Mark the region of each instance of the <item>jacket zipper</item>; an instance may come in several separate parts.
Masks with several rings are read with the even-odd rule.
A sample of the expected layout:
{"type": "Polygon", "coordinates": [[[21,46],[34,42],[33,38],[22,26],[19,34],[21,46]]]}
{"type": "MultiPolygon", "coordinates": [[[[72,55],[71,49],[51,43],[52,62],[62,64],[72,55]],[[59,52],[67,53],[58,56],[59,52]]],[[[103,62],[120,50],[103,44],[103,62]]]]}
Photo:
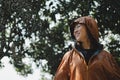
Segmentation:
{"type": "Polygon", "coordinates": [[[88,64],[86,63],[85,58],[82,53],[81,55],[81,53],[82,52],[79,52],[80,54],[83,58],[84,59],[87,70],[87,80],[89,80],[88,77],[88,72],[91,60],[92,60],[95,55],[96,57],[96,54],[92,55],[88,62],[88,64]]]}
{"type": "Polygon", "coordinates": [[[87,67],[87,80],[88,80],[88,65],[86,63],[87,67]]]}
{"type": "Polygon", "coordinates": [[[91,57],[88,62],[88,64],[86,63],[84,55],[80,52],[78,51],[74,48],[75,50],[76,51],[82,56],[85,62],[85,63],[87,70],[87,80],[88,80],[88,69],[89,71],[90,62],[93,57],[97,55],[96,53],[98,53],[98,51],[93,55],[91,57]]]}
{"type": "MultiPolygon", "coordinates": [[[[90,64],[91,59],[96,55],[91,56],[91,57],[88,62],[88,65],[86,62],[85,60],[86,66],[87,70],[87,80],[89,80],[88,77],[88,72],[90,64]]],[[[84,57],[84,61],[85,59],[84,57]]]]}
{"type": "MultiPolygon", "coordinates": [[[[90,80],[88,79],[88,70],[89,70],[90,63],[94,56],[96,56],[97,54],[92,55],[91,58],[89,59],[88,64],[86,63],[86,66],[87,66],[87,80],[90,80]]],[[[85,58],[84,58],[85,61],[85,58]]],[[[86,62],[86,61],[85,62],[86,62]]]]}

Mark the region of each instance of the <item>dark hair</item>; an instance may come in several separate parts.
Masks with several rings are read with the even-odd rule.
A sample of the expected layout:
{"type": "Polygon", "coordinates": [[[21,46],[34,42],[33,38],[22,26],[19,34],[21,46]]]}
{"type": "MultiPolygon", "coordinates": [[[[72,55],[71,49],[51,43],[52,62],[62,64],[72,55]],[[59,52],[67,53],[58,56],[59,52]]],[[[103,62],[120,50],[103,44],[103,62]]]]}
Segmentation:
{"type": "MultiPolygon", "coordinates": [[[[90,41],[90,48],[95,49],[97,49],[99,47],[99,43],[93,36],[89,30],[87,26],[86,28],[87,34],[90,41]]],[[[85,24],[85,26],[86,26],[86,25],[85,24]]]]}

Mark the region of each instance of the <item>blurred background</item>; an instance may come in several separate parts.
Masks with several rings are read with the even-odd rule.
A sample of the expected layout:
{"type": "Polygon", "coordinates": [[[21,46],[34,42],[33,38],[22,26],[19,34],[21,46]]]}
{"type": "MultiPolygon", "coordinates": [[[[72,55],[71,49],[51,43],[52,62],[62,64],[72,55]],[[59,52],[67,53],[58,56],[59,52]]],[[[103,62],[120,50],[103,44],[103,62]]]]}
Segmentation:
{"type": "Polygon", "coordinates": [[[0,75],[1,79],[6,80],[52,80],[55,74],[57,68],[62,58],[66,51],[70,50],[70,44],[73,44],[73,40],[71,38],[69,29],[69,25],[74,18],[80,16],[84,16],[88,15],[94,17],[98,23],[100,34],[100,43],[102,43],[107,51],[111,52],[112,54],[115,58],[119,66],[120,66],[120,0],[0,0],[0,75]]]}

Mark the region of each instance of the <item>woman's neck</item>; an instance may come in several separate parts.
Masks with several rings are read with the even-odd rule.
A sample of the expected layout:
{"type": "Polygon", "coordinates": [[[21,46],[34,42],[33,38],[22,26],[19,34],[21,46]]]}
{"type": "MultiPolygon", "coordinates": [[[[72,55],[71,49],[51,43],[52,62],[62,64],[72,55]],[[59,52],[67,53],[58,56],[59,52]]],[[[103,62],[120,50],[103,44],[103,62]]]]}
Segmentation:
{"type": "Polygon", "coordinates": [[[90,44],[91,46],[90,41],[88,38],[87,40],[82,43],[82,47],[85,49],[90,49],[90,44]]]}

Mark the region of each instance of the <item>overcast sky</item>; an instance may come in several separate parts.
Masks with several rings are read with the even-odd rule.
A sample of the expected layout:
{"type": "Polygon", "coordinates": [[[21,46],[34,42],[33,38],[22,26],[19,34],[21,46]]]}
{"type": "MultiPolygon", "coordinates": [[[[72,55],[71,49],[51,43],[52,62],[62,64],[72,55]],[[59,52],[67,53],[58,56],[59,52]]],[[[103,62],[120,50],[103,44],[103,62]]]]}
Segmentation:
{"type": "Polygon", "coordinates": [[[6,66],[1,69],[0,70],[0,79],[3,80],[40,80],[41,76],[44,75],[45,75],[46,79],[44,80],[51,80],[51,76],[47,73],[40,73],[40,69],[38,69],[34,67],[34,73],[33,74],[29,74],[28,77],[25,77],[18,75],[14,68],[9,62],[9,58],[5,57],[1,60],[4,64],[6,66]]]}

